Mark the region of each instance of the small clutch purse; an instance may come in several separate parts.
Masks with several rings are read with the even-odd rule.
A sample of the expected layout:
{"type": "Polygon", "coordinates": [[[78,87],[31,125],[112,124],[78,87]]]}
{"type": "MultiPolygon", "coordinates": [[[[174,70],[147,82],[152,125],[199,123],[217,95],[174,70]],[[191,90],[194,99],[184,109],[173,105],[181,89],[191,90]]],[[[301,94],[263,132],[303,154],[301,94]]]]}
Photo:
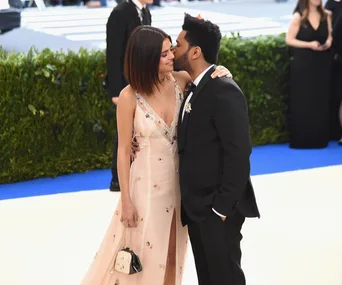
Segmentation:
{"type": "Polygon", "coordinates": [[[117,271],[124,274],[131,275],[142,271],[142,266],[139,258],[134,252],[134,251],[129,248],[125,246],[125,234],[126,230],[125,228],[124,235],[124,245],[122,249],[118,251],[115,261],[114,268],[117,271]]]}

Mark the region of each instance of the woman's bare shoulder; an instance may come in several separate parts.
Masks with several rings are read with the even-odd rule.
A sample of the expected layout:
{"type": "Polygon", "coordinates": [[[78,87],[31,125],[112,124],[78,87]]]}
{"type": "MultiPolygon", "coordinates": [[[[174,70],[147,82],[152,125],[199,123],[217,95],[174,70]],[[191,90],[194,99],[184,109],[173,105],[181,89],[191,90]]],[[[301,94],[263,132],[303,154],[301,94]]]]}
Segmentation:
{"type": "Polygon", "coordinates": [[[118,104],[124,105],[127,107],[131,107],[136,105],[136,93],[134,89],[129,85],[122,90],[119,96],[118,104]]]}
{"type": "Polygon", "coordinates": [[[300,23],[299,22],[301,21],[301,14],[299,12],[295,12],[292,16],[292,22],[300,23]]]}

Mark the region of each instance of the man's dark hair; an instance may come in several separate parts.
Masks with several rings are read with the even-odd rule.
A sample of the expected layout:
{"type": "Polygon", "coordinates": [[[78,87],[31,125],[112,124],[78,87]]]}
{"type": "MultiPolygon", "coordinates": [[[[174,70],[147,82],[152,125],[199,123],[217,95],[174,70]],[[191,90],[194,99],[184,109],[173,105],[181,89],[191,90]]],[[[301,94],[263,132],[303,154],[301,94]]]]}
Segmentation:
{"type": "Polygon", "coordinates": [[[125,57],[124,71],[126,79],[133,89],[140,93],[149,95],[153,92],[155,87],[160,83],[159,74],[159,67],[163,43],[165,39],[171,40],[170,36],[163,31],[157,28],[149,26],[139,26],[134,30],[129,39],[127,46],[125,57]]]}
{"type": "Polygon", "coordinates": [[[190,15],[185,13],[184,22],[182,28],[185,32],[186,30],[185,40],[189,43],[190,47],[197,46],[201,48],[204,58],[208,63],[212,64],[216,64],[218,59],[218,55],[219,51],[221,38],[222,38],[220,30],[218,26],[209,21],[190,16],[190,15]]]}

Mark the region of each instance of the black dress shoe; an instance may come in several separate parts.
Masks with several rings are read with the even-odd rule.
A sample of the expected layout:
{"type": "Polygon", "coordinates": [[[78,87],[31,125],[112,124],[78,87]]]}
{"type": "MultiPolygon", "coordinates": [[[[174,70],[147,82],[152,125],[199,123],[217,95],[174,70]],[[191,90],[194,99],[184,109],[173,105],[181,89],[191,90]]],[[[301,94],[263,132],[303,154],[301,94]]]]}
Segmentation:
{"type": "Polygon", "coordinates": [[[120,192],[120,190],[119,183],[114,181],[111,181],[110,187],[110,191],[115,192],[120,192]]]}

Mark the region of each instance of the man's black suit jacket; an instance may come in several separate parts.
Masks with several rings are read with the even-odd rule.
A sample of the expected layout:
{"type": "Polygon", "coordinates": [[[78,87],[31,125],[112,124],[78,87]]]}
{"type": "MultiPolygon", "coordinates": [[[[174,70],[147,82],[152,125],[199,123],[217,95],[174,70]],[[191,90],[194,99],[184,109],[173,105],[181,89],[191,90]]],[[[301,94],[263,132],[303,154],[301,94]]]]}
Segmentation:
{"type": "Polygon", "coordinates": [[[325,5],[325,9],[326,9],[332,12],[332,21],[333,29],[332,33],[333,37],[333,47],[335,51],[336,52],[340,54],[342,53],[342,2],[334,0],[328,0],[325,5]]]}
{"type": "Polygon", "coordinates": [[[245,98],[237,84],[231,79],[225,77],[213,79],[209,76],[215,69],[211,68],[204,76],[195,90],[190,100],[191,112],[185,112],[182,122],[182,114],[184,106],[184,101],[179,114],[178,129],[179,170],[182,204],[182,221],[184,225],[192,221],[197,222],[203,221],[211,212],[213,207],[217,212],[228,217],[233,216],[237,209],[245,217],[260,217],[250,177],[250,161],[251,145],[249,129],[249,122],[247,106],[245,98]]]}
{"type": "MultiPolygon", "coordinates": [[[[124,75],[124,60],[126,48],[128,40],[134,29],[141,25],[141,21],[138,14],[136,6],[132,1],[128,0],[117,5],[111,13],[108,19],[106,29],[107,36],[106,61],[107,71],[106,84],[110,97],[118,97],[121,91],[127,84],[124,75]]],[[[147,8],[148,13],[147,17],[148,17],[146,24],[151,25],[151,14],[147,8]]]]}

